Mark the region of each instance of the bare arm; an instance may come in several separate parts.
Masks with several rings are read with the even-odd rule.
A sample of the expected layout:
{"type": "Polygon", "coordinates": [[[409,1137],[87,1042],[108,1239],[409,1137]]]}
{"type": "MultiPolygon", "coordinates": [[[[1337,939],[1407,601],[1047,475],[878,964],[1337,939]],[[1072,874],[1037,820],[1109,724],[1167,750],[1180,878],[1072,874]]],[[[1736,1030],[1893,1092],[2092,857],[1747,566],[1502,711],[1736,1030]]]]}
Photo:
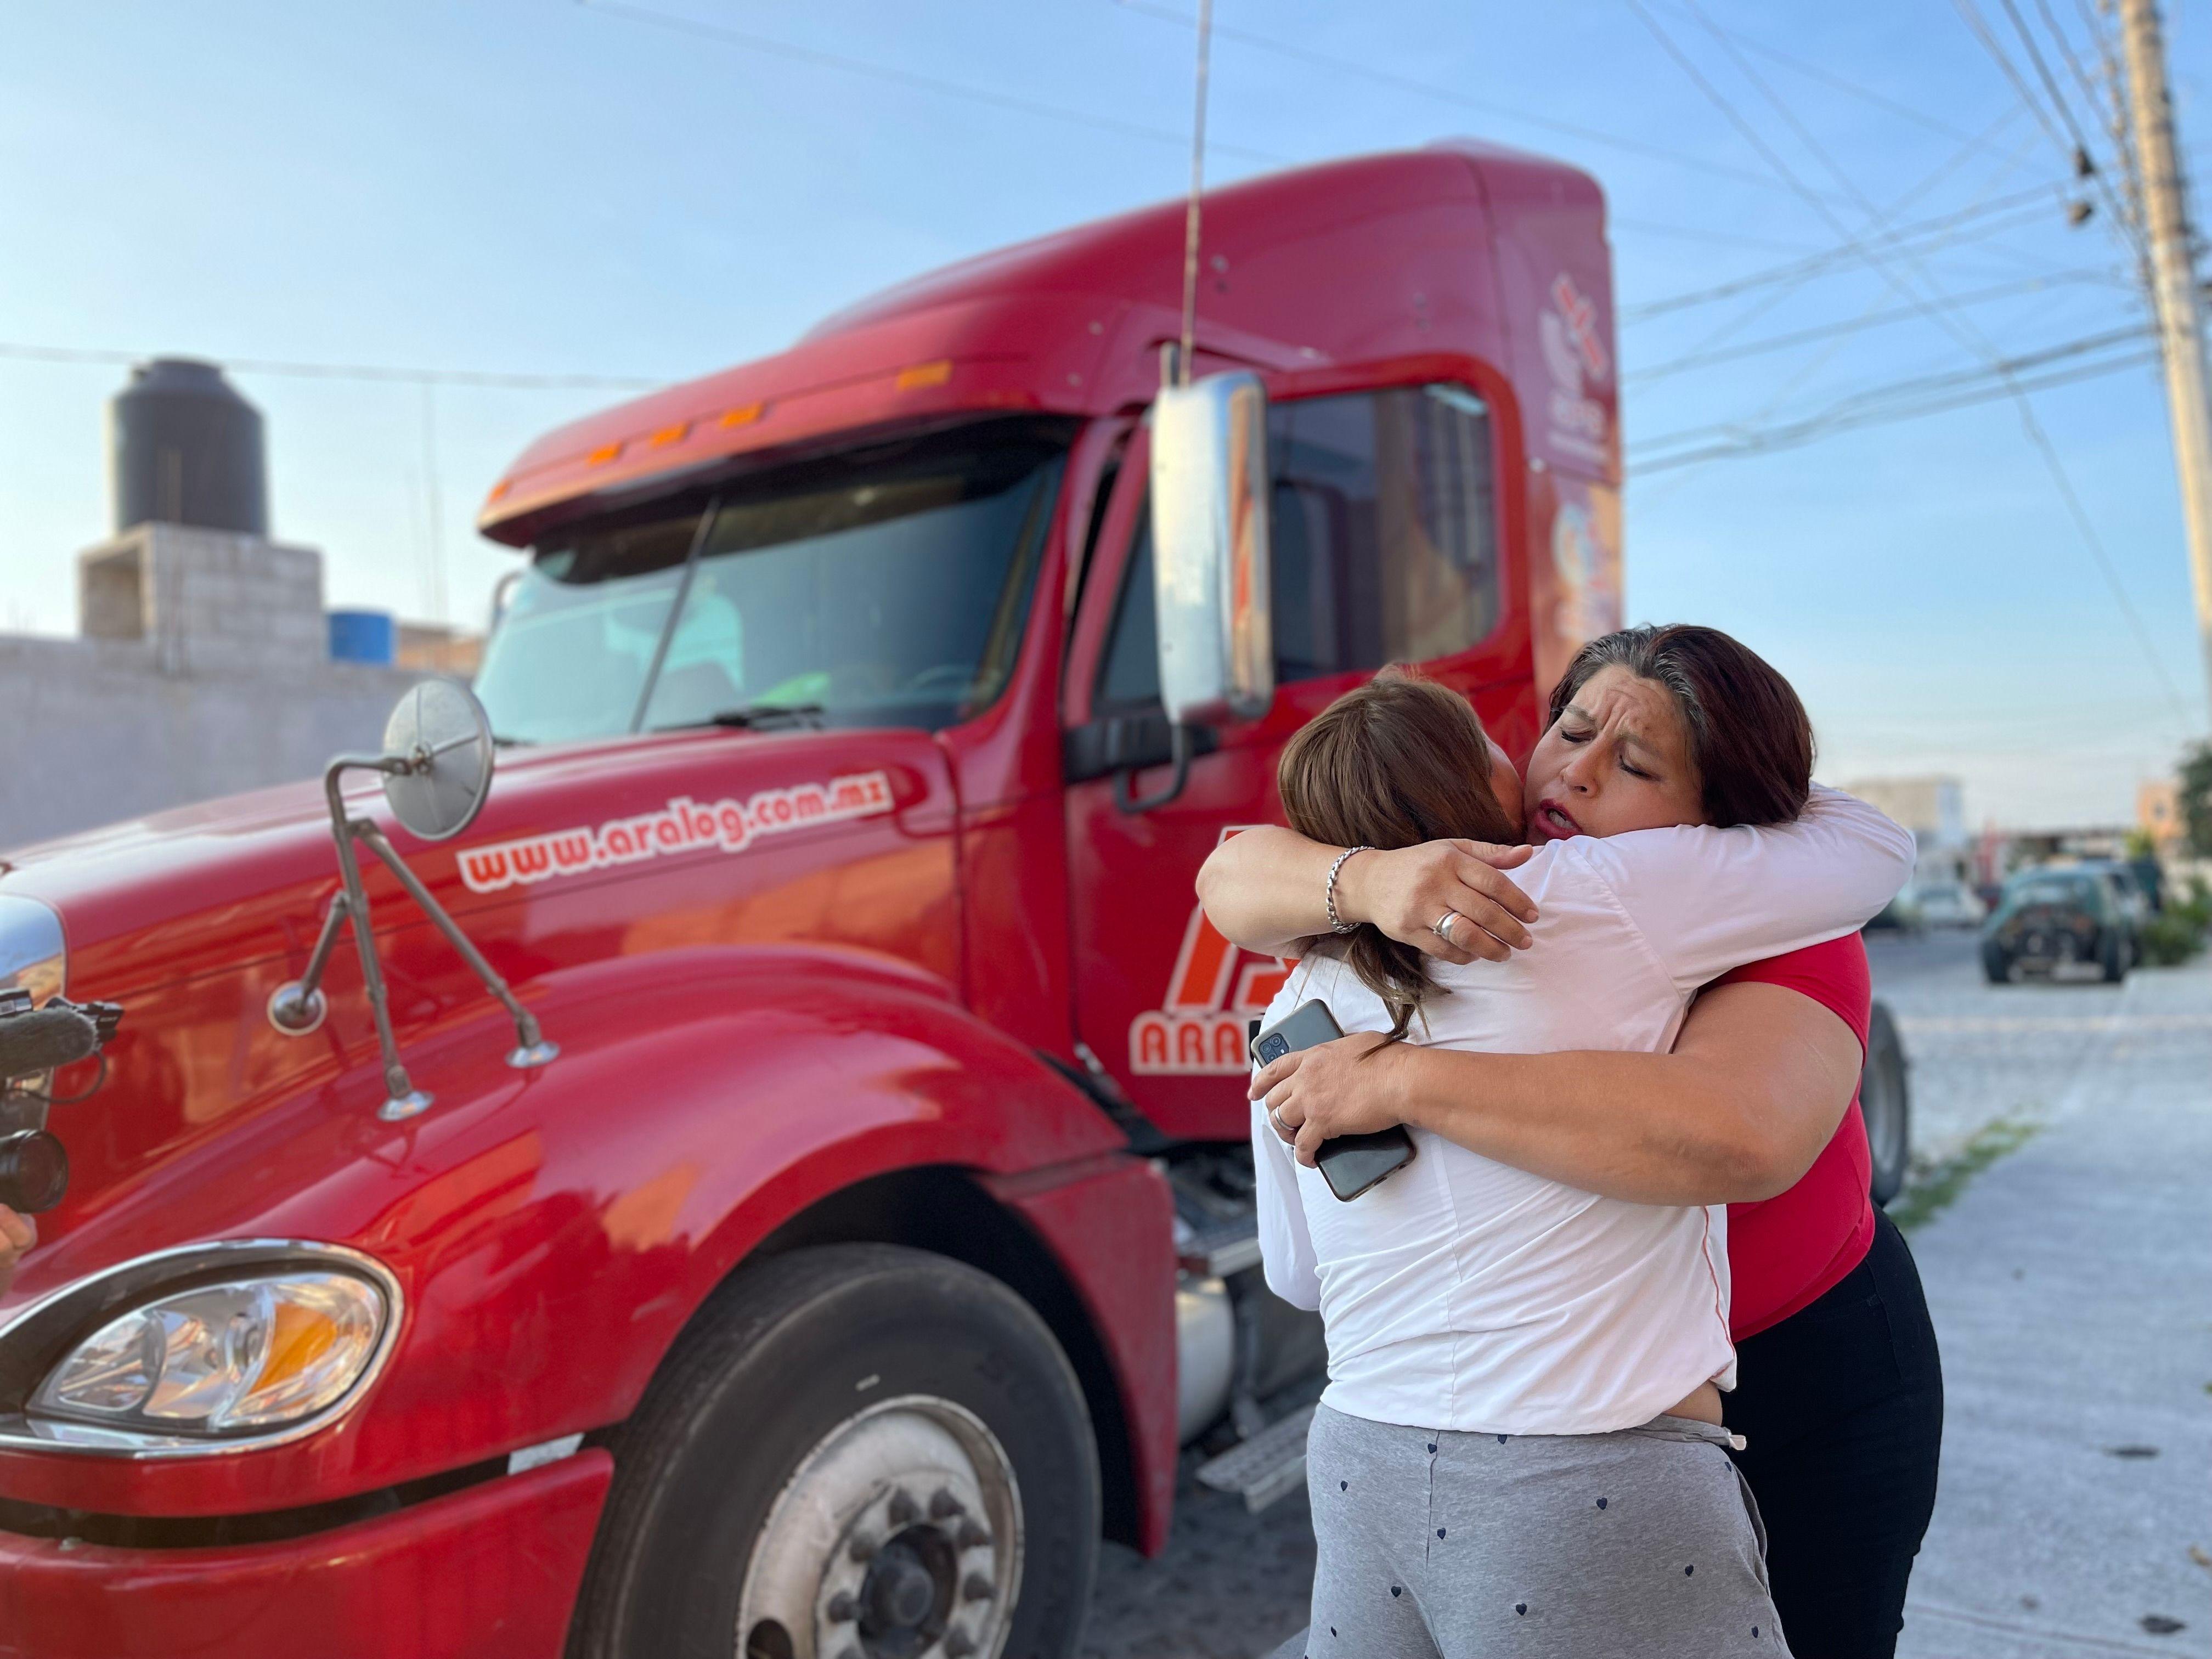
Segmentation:
{"type": "Polygon", "coordinates": [[[1322,1139],[1405,1122],[1425,1128],[1494,1160],[1609,1198],[1639,1203],[1692,1206],[1771,1198],[1796,1182],[1832,1137],[1855,1092],[1863,1056],[1857,1038],[1837,1014],[1801,993],[1766,983],[1717,986],[1697,1000],[1672,1054],[1580,1052],[1526,1055],[1472,1053],[1400,1042],[1366,1057],[1382,1039],[1363,1033],[1289,1055],[1261,1071],[1252,1086],[1295,1134],[1298,1158],[1308,1164],[1322,1139]]]}
{"type": "MultiPolygon", "coordinates": [[[[1440,959],[1463,963],[1476,957],[1504,961],[1511,948],[1526,949],[1532,941],[1524,923],[1536,920],[1536,906],[1500,872],[1524,863],[1531,848],[1449,840],[1396,850],[1360,852],[1345,862],[1338,874],[1337,909],[1345,921],[1366,921],[1440,959]],[[1454,926],[1456,938],[1472,948],[1462,949],[1430,931],[1447,910],[1455,910],[1474,927],[1454,926]]],[[[1261,826],[1234,835],[1213,851],[1199,872],[1195,887],[1210,921],[1227,939],[1245,948],[1276,955],[1296,954],[1298,941],[1329,932],[1325,892],[1329,868],[1344,849],[1316,843],[1280,826],[1261,826]]]]}
{"type": "Polygon", "coordinates": [[[0,1295],[4,1295],[11,1283],[17,1263],[35,1244],[37,1237],[35,1221],[4,1206],[0,1206],[0,1295]]]}

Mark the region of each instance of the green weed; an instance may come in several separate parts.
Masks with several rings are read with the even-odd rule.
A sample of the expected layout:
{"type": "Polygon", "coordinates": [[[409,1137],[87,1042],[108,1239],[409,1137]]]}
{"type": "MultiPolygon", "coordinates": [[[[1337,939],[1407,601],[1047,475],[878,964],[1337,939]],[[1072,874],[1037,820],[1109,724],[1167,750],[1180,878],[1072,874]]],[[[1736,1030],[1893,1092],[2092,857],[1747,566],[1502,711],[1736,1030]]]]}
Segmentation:
{"type": "Polygon", "coordinates": [[[1921,1173],[1887,1208],[1889,1217],[1901,1231],[1911,1231],[1953,1205],[1972,1178],[1997,1160],[2023,1146],[2044,1125],[2039,1119],[2014,1115],[1996,1119],[1982,1127],[1960,1150],[1921,1173]]]}

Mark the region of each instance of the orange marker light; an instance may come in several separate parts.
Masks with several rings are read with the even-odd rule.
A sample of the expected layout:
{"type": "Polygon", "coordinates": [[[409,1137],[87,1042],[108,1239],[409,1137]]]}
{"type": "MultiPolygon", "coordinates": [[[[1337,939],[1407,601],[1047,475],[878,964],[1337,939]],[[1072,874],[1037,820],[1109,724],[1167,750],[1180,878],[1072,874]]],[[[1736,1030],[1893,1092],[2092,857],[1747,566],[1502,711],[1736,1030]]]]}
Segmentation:
{"type": "Polygon", "coordinates": [[[586,465],[600,465],[612,461],[622,453],[623,444],[617,442],[602,446],[590,452],[586,458],[586,465]]]}
{"type": "Polygon", "coordinates": [[[503,479],[495,485],[489,493],[489,501],[496,501],[506,496],[511,490],[513,483],[512,479],[503,479]]]}
{"type": "Polygon", "coordinates": [[[653,447],[664,447],[681,441],[688,434],[690,428],[688,421],[660,428],[653,434],[649,441],[653,447]]]}
{"type": "Polygon", "coordinates": [[[942,385],[949,380],[952,367],[951,360],[941,359],[906,368],[898,372],[895,383],[896,390],[905,391],[942,385]]]}
{"type": "Polygon", "coordinates": [[[720,417],[719,424],[726,428],[750,424],[761,417],[765,407],[762,402],[755,403],[729,410],[720,417]]]}

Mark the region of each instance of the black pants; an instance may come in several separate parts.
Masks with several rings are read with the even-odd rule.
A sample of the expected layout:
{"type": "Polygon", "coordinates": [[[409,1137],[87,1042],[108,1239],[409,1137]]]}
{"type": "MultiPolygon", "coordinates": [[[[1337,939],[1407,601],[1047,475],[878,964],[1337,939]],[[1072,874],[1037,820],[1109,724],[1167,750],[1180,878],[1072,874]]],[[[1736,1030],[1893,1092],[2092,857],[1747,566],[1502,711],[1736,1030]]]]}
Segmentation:
{"type": "Polygon", "coordinates": [[[1900,1629],[1908,1577],[1934,1507],[1942,1415],[1941,1364],[1917,1268],[1901,1234],[1877,1211],[1875,1237],[1866,1261],[1815,1303],[1739,1346],[1739,1388],[1725,1400],[1727,1425],[1747,1442],[1736,1461],[1748,1479],[1768,1530],[1771,1586],[1790,1650],[1800,1659],[1890,1659],[1900,1629]]]}

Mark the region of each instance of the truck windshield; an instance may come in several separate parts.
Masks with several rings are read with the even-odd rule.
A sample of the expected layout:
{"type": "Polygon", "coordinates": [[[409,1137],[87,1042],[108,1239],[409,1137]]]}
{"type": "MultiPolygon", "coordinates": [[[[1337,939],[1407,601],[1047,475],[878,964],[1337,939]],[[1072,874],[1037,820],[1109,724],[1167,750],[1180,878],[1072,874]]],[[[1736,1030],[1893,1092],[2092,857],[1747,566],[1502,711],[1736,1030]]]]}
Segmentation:
{"type": "Polygon", "coordinates": [[[534,550],[491,638],[475,688],[502,739],[552,742],[689,726],[763,721],[780,709],[813,723],[939,728],[973,716],[996,698],[1012,669],[1071,430],[1066,422],[989,422],[781,467],[723,486],[711,505],[696,496],[680,511],[666,504],[556,532],[534,550]]]}

